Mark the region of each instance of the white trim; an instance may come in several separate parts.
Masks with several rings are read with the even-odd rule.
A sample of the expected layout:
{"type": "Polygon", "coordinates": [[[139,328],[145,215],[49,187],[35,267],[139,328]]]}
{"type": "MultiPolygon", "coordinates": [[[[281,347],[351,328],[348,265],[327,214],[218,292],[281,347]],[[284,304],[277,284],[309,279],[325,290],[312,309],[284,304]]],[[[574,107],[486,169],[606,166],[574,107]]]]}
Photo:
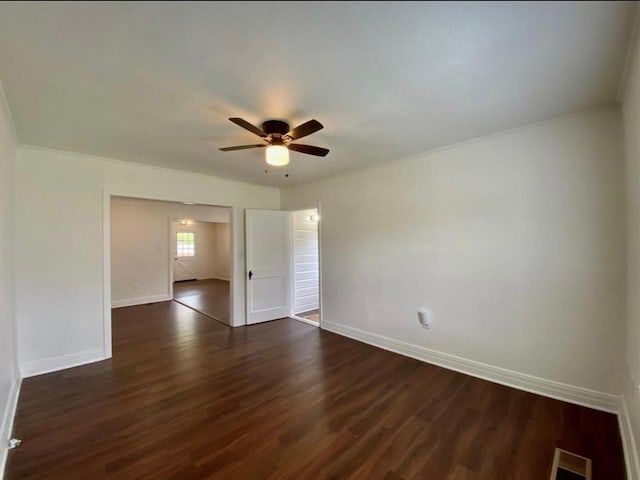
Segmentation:
{"type": "Polygon", "coordinates": [[[290,298],[291,298],[289,316],[294,319],[299,320],[301,317],[296,316],[295,307],[295,247],[294,216],[295,211],[288,211],[289,231],[290,238],[289,245],[290,247],[288,252],[289,256],[289,281],[288,285],[290,298]]]}
{"type": "Polygon", "coordinates": [[[105,358],[112,358],[112,325],[111,310],[112,306],[111,291],[111,245],[110,232],[111,226],[110,209],[111,195],[107,190],[103,190],[103,220],[102,224],[103,240],[103,354],[105,358]]]}
{"type": "Polygon", "coordinates": [[[12,384],[9,396],[2,420],[2,424],[0,428],[0,442],[2,442],[0,446],[0,478],[4,478],[4,474],[8,455],[8,450],[7,445],[12,436],[14,420],[15,418],[22,379],[18,378],[12,384]]]}
{"type": "Polygon", "coordinates": [[[161,294],[159,295],[155,295],[140,297],[118,300],[113,300],[111,303],[111,307],[114,308],[126,307],[166,301],[172,300],[172,296],[165,294],[161,294]]]}
{"type": "Polygon", "coordinates": [[[317,206],[318,220],[318,229],[317,233],[318,237],[318,278],[319,292],[318,290],[319,298],[319,326],[321,329],[324,321],[323,289],[323,285],[322,252],[322,228],[323,217],[321,205],[321,202],[318,202],[317,206]]]}
{"type": "MultiPolygon", "coordinates": [[[[241,240],[237,240],[237,234],[235,230],[237,225],[235,219],[235,208],[230,207],[229,219],[230,251],[229,250],[230,260],[229,273],[230,277],[229,282],[229,319],[228,326],[235,327],[246,325],[246,313],[242,323],[238,323],[234,313],[235,303],[234,296],[236,285],[239,281],[243,281],[246,289],[246,275],[242,272],[242,280],[239,279],[235,271],[237,259],[234,257],[241,252],[244,247],[244,242],[236,248],[236,239],[238,243],[241,240]]],[[[239,210],[242,216],[241,210],[239,210]]]]}
{"type": "Polygon", "coordinates": [[[168,280],[168,284],[167,289],[172,300],[174,297],[174,265],[177,246],[176,243],[176,234],[174,222],[176,221],[171,217],[167,220],[169,221],[168,230],[169,234],[168,243],[168,273],[169,271],[168,280]]]}
{"type": "Polygon", "coordinates": [[[322,325],[323,329],[370,344],[377,347],[432,364],[497,383],[544,396],[612,413],[618,413],[619,405],[619,396],[539,378],[471,360],[408,343],[332,322],[325,321],[322,325]]]}
{"type": "Polygon", "coordinates": [[[30,377],[91,363],[105,360],[103,348],[94,349],[56,357],[48,358],[41,360],[22,362],[20,365],[20,371],[23,378],[30,377]]]}
{"type": "Polygon", "coordinates": [[[319,327],[319,322],[317,322],[295,315],[291,315],[290,318],[316,327],[319,327]]]}
{"type": "Polygon", "coordinates": [[[627,406],[624,395],[621,395],[619,399],[619,412],[618,414],[619,428],[622,440],[627,476],[627,480],[636,480],[640,479],[640,463],[636,446],[635,439],[633,434],[631,422],[627,406]]]}

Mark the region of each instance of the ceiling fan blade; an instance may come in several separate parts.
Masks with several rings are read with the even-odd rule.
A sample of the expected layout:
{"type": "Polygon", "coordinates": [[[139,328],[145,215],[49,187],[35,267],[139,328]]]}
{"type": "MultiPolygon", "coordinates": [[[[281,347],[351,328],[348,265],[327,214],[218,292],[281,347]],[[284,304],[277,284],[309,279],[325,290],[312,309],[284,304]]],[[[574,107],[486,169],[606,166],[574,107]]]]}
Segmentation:
{"type": "Polygon", "coordinates": [[[309,135],[318,131],[324,128],[322,124],[314,119],[304,123],[293,129],[287,134],[292,140],[296,140],[309,135]]]}
{"type": "Polygon", "coordinates": [[[264,144],[256,144],[252,145],[247,145],[228,147],[221,148],[218,150],[223,151],[231,151],[247,149],[258,148],[266,147],[268,145],[264,144]]]}
{"type": "Polygon", "coordinates": [[[266,133],[261,129],[241,118],[235,117],[229,119],[230,121],[239,126],[261,137],[267,137],[266,133]]]}
{"type": "Polygon", "coordinates": [[[299,144],[291,144],[287,146],[291,150],[306,154],[324,157],[329,153],[329,150],[325,148],[307,145],[299,144]]]}

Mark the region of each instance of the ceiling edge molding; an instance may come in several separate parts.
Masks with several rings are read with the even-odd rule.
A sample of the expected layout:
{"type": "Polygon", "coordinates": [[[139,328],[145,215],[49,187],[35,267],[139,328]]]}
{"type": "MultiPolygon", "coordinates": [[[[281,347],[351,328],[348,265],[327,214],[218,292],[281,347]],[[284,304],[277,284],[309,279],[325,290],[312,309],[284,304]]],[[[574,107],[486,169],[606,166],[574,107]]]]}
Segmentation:
{"type": "Polygon", "coordinates": [[[525,131],[546,124],[572,117],[576,117],[611,110],[620,110],[620,106],[617,102],[612,102],[578,111],[566,113],[558,116],[506,130],[440,147],[414,154],[376,163],[370,166],[353,169],[322,177],[306,182],[298,183],[294,185],[280,187],[280,190],[292,189],[302,187],[335,179],[344,176],[359,174],[358,173],[383,167],[393,164],[420,158],[426,156],[454,148],[476,143],[482,141],[520,131],[525,131]]]}
{"type": "Polygon", "coordinates": [[[233,177],[210,174],[175,168],[119,159],[86,153],[27,144],[22,143],[18,143],[18,149],[41,151],[71,155],[78,157],[82,157],[93,160],[139,167],[143,167],[170,172],[200,177],[213,178],[226,181],[253,187],[259,187],[267,189],[281,190],[278,186],[255,183],[233,177]]]}
{"type": "Polygon", "coordinates": [[[277,186],[255,183],[231,177],[223,176],[143,163],[90,154],[34,145],[17,143],[19,148],[60,153],[113,163],[146,167],[170,172],[202,177],[214,178],[246,185],[282,191],[288,189],[301,187],[345,176],[356,174],[363,171],[371,170],[393,164],[418,158],[445,150],[479,142],[481,141],[519,131],[524,131],[548,123],[571,117],[584,115],[601,111],[619,109],[620,105],[614,102],[582,110],[564,114],[544,120],[506,130],[443,146],[417,153],[380,162],[369,166],[356,168],[321,177],[304,182],[289,186],[277,186]]]}

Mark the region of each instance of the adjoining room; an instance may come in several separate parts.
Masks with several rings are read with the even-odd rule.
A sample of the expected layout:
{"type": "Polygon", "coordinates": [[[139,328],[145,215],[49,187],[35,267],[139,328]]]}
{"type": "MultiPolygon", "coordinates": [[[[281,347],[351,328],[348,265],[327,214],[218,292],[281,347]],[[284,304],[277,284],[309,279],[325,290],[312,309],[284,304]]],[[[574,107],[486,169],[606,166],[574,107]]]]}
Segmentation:
{"type": "Polygon", "coordinates": [[[220,322],[230,325],[230,305],[231,237],[229,208],[113,196],[111,200],[111,286],[113,307],[122,307],[174,300],[220,322]]]}

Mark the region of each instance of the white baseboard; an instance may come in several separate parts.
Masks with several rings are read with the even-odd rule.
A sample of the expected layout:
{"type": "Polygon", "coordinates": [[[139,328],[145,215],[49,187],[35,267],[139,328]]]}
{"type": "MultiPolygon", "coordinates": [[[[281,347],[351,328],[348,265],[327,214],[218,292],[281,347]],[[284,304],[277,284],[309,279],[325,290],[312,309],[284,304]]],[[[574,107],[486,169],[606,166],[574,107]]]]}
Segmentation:
{"type": "Polygon", "coordinates": [[[4,478],[4,474],[8,455],[8,450],[7,445],[10,438],[11,440],[13,429],[13,425],[16,413],[18,400],[22,379],[20,378],[13,383],[2,419],[2,423],[0,427],[0,441],[2,442],[0,446],[0,478],[4,478]]]}
{"type": "Polygon", "coordinates": [[[619,396],[596,391],[548,380],[486,364],[419,346],[332,322],[323,321],[321,327],[326,330],[387,350],[406,356],[486,380],[544,396],[592,408],[617,414],[619,410],[619,396]]]}
{"type": "Polygon", "coordinates": [[[162,294],[160,295],[156,295],[141,297],[118,300],[113,300],[111,304],[112,308],[116,308],[132,306],[158,302],[169,301],[173,299],[167,294],[162,294]]]}
{"type": "Polygon", "coordinates": [[[104,360],[106,359],[103,348],[99,348],[71,354],[40,360],[25,362],[20,363],[20,371],[23,378],[25,378],[56,371],[104,360]]]}
{"type": "Polygon", "coordinates": [[[625,397],[621,394],[619,401],[620,401],[618,418],[624,453],[627,472],[627,480],[636,480],[640,479],[640,463],[634,436],[625,397]]]}

